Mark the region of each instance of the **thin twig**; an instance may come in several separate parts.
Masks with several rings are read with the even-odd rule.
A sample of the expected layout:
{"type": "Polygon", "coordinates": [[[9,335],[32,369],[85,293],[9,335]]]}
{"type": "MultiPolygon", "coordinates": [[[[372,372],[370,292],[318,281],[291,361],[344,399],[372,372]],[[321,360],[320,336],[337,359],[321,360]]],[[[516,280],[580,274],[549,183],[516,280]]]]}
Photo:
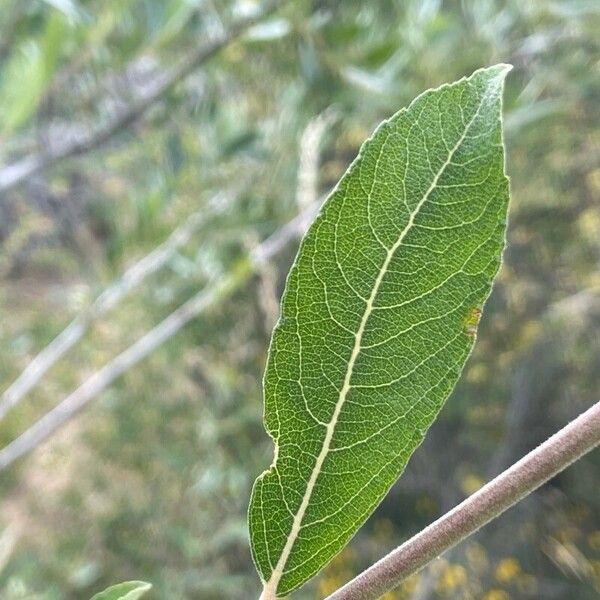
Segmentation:
{"type": "Polygon", "coordinates": [[[179,227],[172,233],[166,241],[133,265],[115,282],[106,289],[102,293],[85,311],[81,313],[31,361],[18,378],[4,392],[0,398],[0,420],[34,388],[49,370],[80,340],[94,322],[112,309],[146,279],[165,265],[180,247],[186,244],[193,235],[211,218],[222,213],[230,206],[234,193],[220,193],[215,196],[200,210],[194,213],[179,227]]]}
{"type": "Polygon", "coordinates": [[[374,600],[398,586],[403,580],[417,572],[442,553],[451,548],[511,507],[600,443],[600,401],[463,502],[328,597],[326,600],[374,600]]]}
{"type": "Polygon", "coordinates": [[[250,278],[252,274],[281,251],[289,241],[300,236],[317,211],[320,203],[316,202],[252,250],[247,259],[230,272],[215,281],[189,300],[131,346],[94,374],[72,393],[53,409],[36,422],[20,436],[0,451],[0,471],[12,464],[19,458],[35,448],[64,425],[95,397],[130,368],[138,363],[176,333],[194,318],[217,302],[221,302],[250,278]]]}
{"type": "Polygon", "coordinates": [[[27,156],[0,170],[0,193],[8,190],[21,183],[28,178],[46,168],[74,156],[84,154],[101,145],[133,123],[177,84],[225,47],[238,38],[251,26],[274,11],[281,3],[277,0],[272,0],[264,3],[262,9],[252,16],[241,19],[232,25],[228,31],[219,33],[215,38],[202,45],[170,70],[142,95],[128,105],[105,124],[86,133],[78,139],[72,140],[43,152],[27,156]]]}

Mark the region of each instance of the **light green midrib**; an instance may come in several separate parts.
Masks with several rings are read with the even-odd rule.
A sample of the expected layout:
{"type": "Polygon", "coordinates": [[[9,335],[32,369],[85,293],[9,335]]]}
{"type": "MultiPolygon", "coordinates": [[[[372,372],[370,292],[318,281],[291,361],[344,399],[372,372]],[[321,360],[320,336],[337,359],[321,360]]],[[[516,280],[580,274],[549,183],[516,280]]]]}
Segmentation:
{"type": "Polygon", "coordinates": [[[465,126],[464,132],[450,151],[447,158],[438,171],[429,187],[409,217],[408,222],[395,243],[387,252],[386,257],[377,277],[373,288],[369,297],[358,329],[355,335],[355,341],[349,361],[340,395],[330,422],[326,425],[326,433],[321,450],[317,458],[306,488],[302,501],[293,521],[291,530],[279,559],[268,580],[265,584],[261,600],[269,600],[277,598],[277,588],[282,577],[286,573],[284,569],[301,529],[302,522],[323,463],[329,452],[330,446],[338,419],[345,402],[347,395],[351,388],[350,384],[353,373],[354,366],[362,349],[362,338],[369,318],[373,310],[373,305],[386,272],[393,257],[412,228],[413,224],[421,209],[435,189],[439,180],[452,160],[454,155],[465,139],[470,128],[477,117],[487,97],[485,92],[473,116],[465,126]]]}

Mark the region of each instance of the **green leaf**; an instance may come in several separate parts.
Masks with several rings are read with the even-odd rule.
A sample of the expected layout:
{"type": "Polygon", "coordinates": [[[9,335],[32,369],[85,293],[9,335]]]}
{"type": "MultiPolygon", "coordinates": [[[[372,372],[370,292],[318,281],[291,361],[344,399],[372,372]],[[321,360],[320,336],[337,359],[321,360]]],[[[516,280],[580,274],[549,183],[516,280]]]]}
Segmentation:
{"type": "Polygon", "coordinates": [[[38,43],[25,43],[19,53],[15,54],[7,68],[7,75],[1,83],[0,88],[0,132],[10,132],[23,126],[32,116],[38,108],[40,102],[57,69],[61,51],[69,33],[69,25],[61,13],[55,12],[50,15],[47,21],[45,30],[38,43]]]}
{"type": "Polygon", "coordinates": [[[95,595],[91,600],[137,600],[152,588],[152,584],[141,581],[129,581],[109,587],[102,592],[95,595]]]}
{"type": "Polygon", "coordinates": [[[375,131],[325,204],[304,239],[287,281],[280,319],[274,331],[265,377],[265,427],[275,442],[274,464],[255,481],[249,512],[251,543],[256,566],[265,584],[264,600],[288,594],[309,579],[342,549],[396,481],[456,383],[473,344],[479,315],[501,261],[509,191],[504,169],[501,116],[503,81],[511,66],[501,65],[476,71],[470,78],[425,92],[375,131]]]}

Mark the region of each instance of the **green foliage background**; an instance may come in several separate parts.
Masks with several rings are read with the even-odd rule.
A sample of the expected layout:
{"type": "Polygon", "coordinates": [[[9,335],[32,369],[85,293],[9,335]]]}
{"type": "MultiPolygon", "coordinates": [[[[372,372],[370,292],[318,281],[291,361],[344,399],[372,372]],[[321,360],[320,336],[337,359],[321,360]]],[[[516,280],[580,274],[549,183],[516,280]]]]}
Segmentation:
{"type": "MultiPolygon", "coordinates": [[[[0,444],[7,444],[79,384],[235,262],[253,246],[297,214],[297,178],[302,132],[323,110],[334,115],[322,144],[318,192],[325,193],[338,179],[375,125],[423,90],[500,61],[512,63],[505,101],[507,151],[513,198],[504,265],[480,327],[478,344],[458,387],[402,479],[356,539],[299,598],[319,598],[423,526],[599,398],[600,362],[600,137],[600,9],[594,0],[342,2],[290,2],[185,78],[143,116],[88,152],[50,166],[0,195],[0,388],[5,389],[44,346],[132,263],[154,248],[218,191],[243,187],[231,210],[207,220],[206,226],[160,271],[95,325],[84,339],[0,425],[0,444]]],[[[295,250],[294,244],[235,294],[199,318],[117,382],[50,441],[0,475],[0,598],[84,599],[115,581],[144,578],[155,585],[149,598],[252,598],[259,589],[247,542],[246,511],[252,481],[269,461],[273,450],[262,426],[261,380],[276,303],[295,250]]],[[[168,0],[0,0],[0,181],[7,165],[107,123],[115,111],[155,82],[167,69],[256,4],[250,1],[168,0]]],[[[600,503],[597,492],[598,453],[576,465],[390,597],[411,599],[472,598],[488,600],[597,597],[600,580],[600,503]]]]}

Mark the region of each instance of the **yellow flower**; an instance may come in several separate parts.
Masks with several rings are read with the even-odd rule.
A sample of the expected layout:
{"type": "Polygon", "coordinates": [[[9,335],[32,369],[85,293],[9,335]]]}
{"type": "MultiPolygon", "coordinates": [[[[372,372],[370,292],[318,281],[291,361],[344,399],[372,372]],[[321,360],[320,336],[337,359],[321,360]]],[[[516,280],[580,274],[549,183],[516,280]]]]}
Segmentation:
{"type": "Polygon", "coordinates": [[[466,495],[470,495],[474,493],[478,490],[483,486],[484,482],[481,478],[474,474],[468,474],[462,479],[461,484],[461,489],[466,495]]]}
{"type": "Polygon", "coordinates": [[[460,565],[449,565],[443,572],[437,587],[441,591],[448,591],[453,590],[467,582],[467,573],[465,568],[460,565]]]}
{"type": "Polygon", "coordinates": [[[590,548],[593,550],[599,551],[600,549],[600,530],[596,530],[589,535],[587,540],[590,548]]]}
{"type": "Polygon", "coordinates": [[[514,580],[521,570],[519,562],[513,558],[505,558],[499,562],[496,569],[495,574],[497,580],[502,583],[508,583],[514,580]]]}

